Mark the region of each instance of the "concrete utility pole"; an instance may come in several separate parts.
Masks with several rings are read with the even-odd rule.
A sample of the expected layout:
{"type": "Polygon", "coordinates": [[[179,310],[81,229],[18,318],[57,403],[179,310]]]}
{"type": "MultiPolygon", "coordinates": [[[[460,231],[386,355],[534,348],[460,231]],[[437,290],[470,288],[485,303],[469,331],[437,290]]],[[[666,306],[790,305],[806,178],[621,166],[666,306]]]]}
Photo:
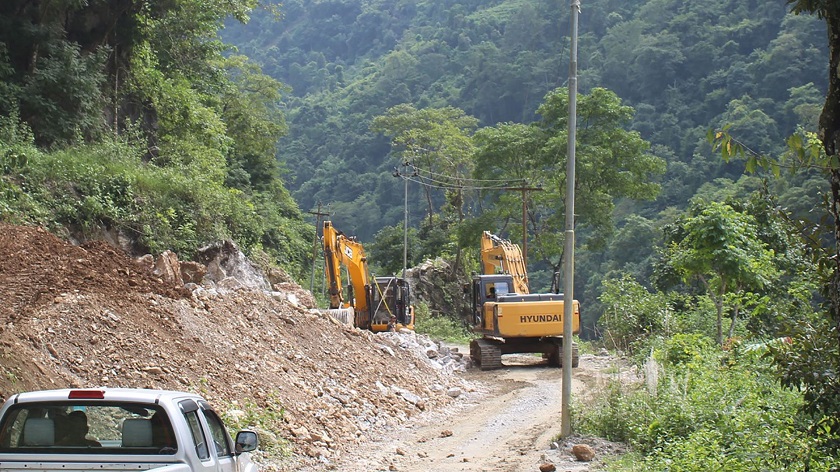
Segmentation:
{"type": "Polygon", "coordinates": [[[312,271],[310,285],[310,292],[314,293],[315,265],[317,257],[317,250],[319,238],[318,237],[318,228],[320,227],[321,217],[330,215],[327,213],[321,213],[321,203],[319,202],[317,211],[313,211],[307,212],[316,216],[315,235],[314,234],[313,248],[312,271]]]}
{"type": "Polygon", "coordinates": [[[570,410],[571,400],[573,322],[574,304],[574,249],[575,245],[574,236],[575,167],[577,78],[577,51],[578,17],[580,10],[580,0],[571,0],[571,36],[569,80],[568,156],[566,174],[565,241],[564,252],[565,257],[564,272],[564,295],[563,340],[562,397],[561,436],[565,438],[571,436],[571,414],[570,410]]]}

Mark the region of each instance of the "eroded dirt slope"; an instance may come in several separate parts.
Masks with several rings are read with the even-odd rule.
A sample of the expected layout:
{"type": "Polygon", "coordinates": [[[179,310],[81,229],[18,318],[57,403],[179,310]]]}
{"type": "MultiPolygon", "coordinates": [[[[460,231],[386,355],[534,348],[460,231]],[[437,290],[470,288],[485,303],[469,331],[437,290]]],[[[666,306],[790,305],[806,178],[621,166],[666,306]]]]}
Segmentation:
{"type": "Polygon", "coordinates": [[[422,411],[453,401],[440,387],[460,385],[460,378],[441,374],[413,352],[400,348],[391,338],[349,328],[321,315],[313,315],[304,307],[276,300],[263,291],[238,290],[220,294],[210,291],[191,292],[164,282],[121,252],[100,241],[76,247],[41,229],[0,224],[0,400],[18,391],[49,388],[108,386],[159,388],[198,391],[220,406],[242,399],[260,406],[280,404],[286,412],[282,430],[271,432],[291,441],[299,457],[326,460],[338,458],[375,430],[399,425],[422,411]]]}

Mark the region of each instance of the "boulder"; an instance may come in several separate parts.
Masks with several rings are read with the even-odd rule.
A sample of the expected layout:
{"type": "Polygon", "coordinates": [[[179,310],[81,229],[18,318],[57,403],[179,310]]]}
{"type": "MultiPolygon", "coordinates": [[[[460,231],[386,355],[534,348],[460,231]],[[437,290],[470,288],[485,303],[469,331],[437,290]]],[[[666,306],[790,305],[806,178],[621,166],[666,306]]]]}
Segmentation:
{"type": "Polygon", "coordinates": [[[202,281],[207,272],[207,267],[200,263],[192,261],[184,261],[180,263],[180,269],[181,277],[185,285],[186,284],[201,284],[202,281]]]}
{"type": "Polygon", "coordinates": [[[576,460],[586,462],[592,461],[595,456],[595,452],[593,448],[588,445],[584,444],[577,444],[572,447],[572,454],[575,456],[576,460]]]}
{"type": "Polygon", "coordinates": [[[406,278],[412,288],[415,306],[418,302],[426,302],[428,306],[436,308],[430,315],[452,316],[460,313],[467,303],[462,289],[463,285],[469,281],[458,280],[450,264],[443,259],[439,258],[434,260],[428,260],[417,266],[406,271],[406,278]]]}
{"type": "Polygon", "coordinates": [[[155,259],[153,272],[164,280],[178,286],[185,285],[181,275],[180,263],[176,254],[170,250],[166,250],[155,259]]]}
{"type": "Polygon", "coordinates": [[[205,265],[207,269],[206,279],[217,284],[225,280],[224,288],[233,289],[239,286],[254,289],[269,291],[270,287],[268,282],[259,269],[254,266],[239,249],[233,241],[227,240],[213,243],[200,249],[197,254],[196,260],[205,265]],[[237,280],[238,284],[231,283],[230,278],[237,280]]]}

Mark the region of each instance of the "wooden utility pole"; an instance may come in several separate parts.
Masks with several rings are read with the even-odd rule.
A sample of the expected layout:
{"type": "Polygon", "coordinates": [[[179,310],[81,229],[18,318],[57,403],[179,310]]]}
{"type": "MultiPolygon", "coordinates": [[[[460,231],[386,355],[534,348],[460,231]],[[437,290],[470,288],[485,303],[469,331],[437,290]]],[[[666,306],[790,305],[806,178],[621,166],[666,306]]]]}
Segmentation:
{"type": "Polygon", "coordinates": [[[391,174],[395,177],[398,177],[404,179],[404,236],[403,241],[404,245],[403,250],[403,259],[402,278],[405,279],[407,270],[407,244],[409,211],[408,210],[408,185],[409,177],[415,177],[418,175],[416,167],[410,161],[405,161],[402,165],[403,169],[402,173],[396,166],[391,174]],[[410,166],[412,169],[412,173],[408,173],[407,171],[410,166]]]}
{"type": "Polygon", "coordinates": [[[527,268],[527,192],[532,191],[542,191],[543,189],[539,187],[527,187],[524,186],[520,187],[507,187],[503,190],[522,191],[522,246],[523,266],[527,268]]]}

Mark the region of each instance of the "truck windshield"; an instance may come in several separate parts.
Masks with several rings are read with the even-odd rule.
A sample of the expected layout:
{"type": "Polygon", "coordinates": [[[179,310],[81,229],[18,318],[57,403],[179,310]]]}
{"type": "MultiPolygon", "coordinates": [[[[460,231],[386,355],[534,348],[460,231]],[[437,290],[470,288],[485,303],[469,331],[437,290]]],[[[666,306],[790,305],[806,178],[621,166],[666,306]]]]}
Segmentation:
{"type": "Polygon", "coordinates": [[[8,410],[0,425],[0,452],[7,453],[63,454],[70,453],[99,454],[161,454],[170,455],[177,452],[177,445],[170,421],[163,409],[156,405],[126,403],[72,402],[28,403],[14,406],[8,410]]]}

